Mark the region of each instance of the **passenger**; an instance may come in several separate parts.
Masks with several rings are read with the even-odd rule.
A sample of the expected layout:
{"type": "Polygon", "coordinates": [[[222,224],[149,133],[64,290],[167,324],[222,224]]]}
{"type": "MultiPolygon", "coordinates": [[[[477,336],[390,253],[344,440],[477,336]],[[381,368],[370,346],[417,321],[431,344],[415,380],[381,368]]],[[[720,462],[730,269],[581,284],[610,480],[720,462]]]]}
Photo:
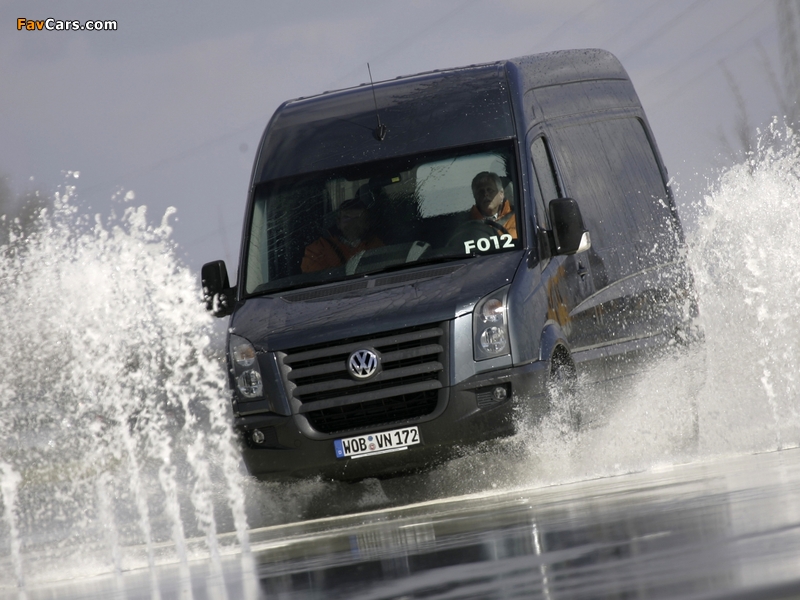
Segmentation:
{"type": "Polygon", "coordinates": [[[370,232],[371,226],[367,204],[361,198],[359,193],[356,197],[345,201],[336,212],[336,225],[315,241],[306,247],[300,270],[305,273],[313,272],[336,267],[344,264],[352,257],[361,251],[373,249],[384,245],[381,240],[370,232]]]}
{"type": "Polygon", "coordinates": [[[501,179],[495,172],[484,171],[475,175],[471,185],[475,203],[469,214],[471,220],[485,220],[501,226],[513,239],[517,239],[517,233],[516,218],[510,202],[505,197],[501,179]]]}

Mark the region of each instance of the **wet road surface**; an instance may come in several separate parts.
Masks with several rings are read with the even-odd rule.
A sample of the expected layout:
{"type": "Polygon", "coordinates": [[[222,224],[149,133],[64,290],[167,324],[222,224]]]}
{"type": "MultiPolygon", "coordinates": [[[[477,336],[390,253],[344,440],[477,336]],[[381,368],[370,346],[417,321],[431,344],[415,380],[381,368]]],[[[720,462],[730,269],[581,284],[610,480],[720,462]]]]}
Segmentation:
{"type": "Polygon", "coordinates": [[[666,468],[649,472],[537,489],[447,500],[400,509],[308,523],[253,532],[252,539],[258,555],[260,584],[268,597],[293,598],[773,598],[800,597],[800,450],[791,450],[666,468]]]}
{"type": "Polygon", "coordinates": [[[28,598],[211,598],[352,599],[571,598],[730,598],[779,599],[800,597],[800,448],[752,455],[711,458],[689,464],[660,467],[643,472],[530,489],[485,493],[256,529],[250,532],[251,555],[229,555],[215,565],[210,561],[192,562],[189,568],[161,567],[156,574],[143,570],[40,588],[31,584],[23,595],[28,598]]]}

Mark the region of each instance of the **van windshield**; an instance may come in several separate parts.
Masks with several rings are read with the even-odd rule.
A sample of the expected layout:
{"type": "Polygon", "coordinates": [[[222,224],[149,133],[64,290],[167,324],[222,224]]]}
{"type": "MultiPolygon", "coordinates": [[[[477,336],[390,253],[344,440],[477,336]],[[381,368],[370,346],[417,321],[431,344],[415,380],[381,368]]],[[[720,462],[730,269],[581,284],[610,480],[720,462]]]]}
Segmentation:
{"type": "Polygon", "coordinates": [[[366,164],[263,183],[257,186],[248,238],[245,286],[247,294],[257,294],[336,281],[381,272],[415,267],[425,263],[465,259],[482,254],[506,252],[521,248],[519,207],[514,193],[518,189],[516,163],[511,142],[438,152],[366,164]]]}

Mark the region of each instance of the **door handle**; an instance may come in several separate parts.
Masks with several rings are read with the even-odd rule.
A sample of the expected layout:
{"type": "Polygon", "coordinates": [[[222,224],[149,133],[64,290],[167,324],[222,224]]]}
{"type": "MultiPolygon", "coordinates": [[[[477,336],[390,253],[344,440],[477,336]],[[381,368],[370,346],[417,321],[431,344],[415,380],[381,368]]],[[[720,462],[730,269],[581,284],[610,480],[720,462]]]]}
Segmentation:
{"type": "Polygon", "coordinates": [[[589,272],[587,268],[583,266],[582,262],[578,262],[577,272],[579,276],[583,279],[587,276],[589,272]]]}

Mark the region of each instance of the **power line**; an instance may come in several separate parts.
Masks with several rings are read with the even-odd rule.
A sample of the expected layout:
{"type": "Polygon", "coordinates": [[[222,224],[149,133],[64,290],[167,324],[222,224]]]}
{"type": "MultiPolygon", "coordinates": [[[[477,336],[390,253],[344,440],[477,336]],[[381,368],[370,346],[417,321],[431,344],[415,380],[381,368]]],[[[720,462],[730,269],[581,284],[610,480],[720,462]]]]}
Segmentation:
{"type": "Polygon", "coordinates": [[[677,15],[671,20],[653,34],[648,37],[622,55],[625,58],[629,57],[638,52],[647,46],[651,45],[658,39],[664,35],[673,28],[688,15],[693,12],[701,6],[710,0],[697,0],[682,12],[677,15]]]}
{"type": "MultiPolygon", "coordinates": [[[[650,106],[660,106],[668,100],[679,94],[692,85],[698,80],[717,68],[719,63],[717,62],[685,82],[683,85],[667,94],[662,94],[659,99],[650,106]]],[[[756,34],[750,38],[723,57],[719,60],[725,60],[734,56],[740,52],[775,26],[775,23],[770,23],[756,34]]]]}
{"type": "MultiPolygon", "coordinates": [[[[216,146],[232,137],[251,131],[255,127],[263,127],[266,119],[261,119],[251,121],[234,130],[207,140],[184,151],[165,157],[145,166],[128,171],[117,176],[116,181],[134,176],[153,172],[192,156],[205,149],[216,146]]],[[[405,38],[376,57],[371,60],[378,61],[406,44],[410,41],[421,36],[448,19],[454,14],[462,11],[469,5],[475,4],[480,0],[466,0],[455,9],[409,37],[405,38]]],[[[81,190],[82,195],[90,194],[100,189],[115,185],[113,181],[109,180],[91,186],[81,190]]],[[[362,67],[357,67],[336,81],[341,81],[350,77],[360,71],[362,67]]],[[[335,87],[335,82],[330,87],[335,87]]]]}
{"type": "MultiPolygon", "coordinates": [[[[371,57],[369,61],[374,65],[393,53],[398,49],[404,47],[412,41],[423,36],[441,24],[449,20],[454,15],[462,12],[469,6],[475,4],[481,0],[466,0],[455,9],[447,13],[426,27],[403,39],[376,56],[371,57]]],[[[334,89],[339,87],[339,82],[346,81],[363,72],[364,63],[362,64],[325,86],[325,89],[334,89]]]]}
{"type": "MultiPolygon", "coordinates": [[[[457,13],[463,12],[466,8],[479,2],[481,0],[467,0],[459,4],[457,8],[447,13],[426,27],[407,37],[385,50],[380,54],[371,58],[370,61],[374,63],[380,61],[394,52],[399,48],[403,47],[413,40],[423,36],[444,22],[448,20],[457,13]]],[[[363,68],[363,66],[359,66],[324,87],[329,89],[338,87],[338,82],[345,81],[359,73],[363,68]]],[[[191,152],[213,144],[233,135],[249,129],[250,125],[205,143],[200,146],[193,148],[191,152]]],[[[184,245],[186,249],[206,239],[208,235],[220,235],[220,229],[210,230],[207,233],[184,245]]],[[[161,166],[168,161],[178,160],[178,158],[164,159],[155,165],[152,170],[161,166]]],[[[189,152],[182,154],[181,157],[185,157],[189,152]]],[[[598,0],[595,4],[601,2],[607,0],[598,0]]]]}
{"type": "Polygon", "coordinates": [[[555,29],[550,32],[547,37],[529,51],[532,52],[538,48],[546,51],[549,45],[556,35],[569,25],[578,20],[585,14],[598,5],[608,1],[606,0],[597,0],[586,7],[581,11],[577,13],[563,22],[555,29]]]}
{"type": "MultiPolygon", "coordinates": [[[[115,181],[117,181],[137,175],[141,175],[153,172],[181,161],[198,153],[210,147],[216,146],[232,137],[236,136],[249,131],[258,123],[264,124],[263,120],[257,121],[253,120],[246,125],[216,137],[209,139],[183,151],[160,159],[148,165],[133,169],[123,173],[115,177],[115,181]]],[[[95,184],[86,188],[81,188],[81,194],[83,195],[118,184],[110,180],[95,184]]]]}
{"type": "Polygon", "coordinates": [[[651,5],[636,17],[605,40],[600,45],[601,48],[605,48],[611,41],[615,41],[620,35],[633,29],[640,22],[649,16],[658,9],[666,5],[667,4],[660,0],[655,0],[651,5]]]}
{"type": "MultiPolygon", "coordinates": [[[[207,140],[184,151],[163,158],[148,165],[125,172],[115,177],[116,181],[134,176],[153,172],[171,165],[192,156],[205,149],[216,146],[234,136],[251,131],[253,127],[263,124],[264,120],[260,119],[251,121],[245,125],[221,135],[207,140]]],[[[397,43],[371,59],[374,62],[378,62],[384,58],[415,39],[423,36],[469,6],[475,4],[480,0],[466,0],[453,10],[444,15],[424,28],[397,43]]],[[[541,44],[545,45],[563,29],[597,6],[609,0],[596,0],[581,11],[565,21],[548,35],[541,44]]],[[[98,190],[116,184],[109,180],[94,185],[81,190],[82,194],[91,194],[98,190]]],[[[359,72],[363,67],[357,67],[332,83],[327,87],[336,87],[337,82],[348,79],[359,72]]],[[[696,5],[708,0],[697,0],[696,5]]]]}
{"type": "Polygon", "coordinates": [[[763,2],[756,5],[754,9],[746,13],[743,17],[698,48],[691,54],[679,62],[673,67],[648,81],[641,87],[646,88],[653,84],[656,89],[665,83],[670,75],[676,71],[683,68],[686,63],[691,61],[707,49],[713,45],[729,32],[737,27],[750,17],[754,13],[762,10],[763,2]]]}

